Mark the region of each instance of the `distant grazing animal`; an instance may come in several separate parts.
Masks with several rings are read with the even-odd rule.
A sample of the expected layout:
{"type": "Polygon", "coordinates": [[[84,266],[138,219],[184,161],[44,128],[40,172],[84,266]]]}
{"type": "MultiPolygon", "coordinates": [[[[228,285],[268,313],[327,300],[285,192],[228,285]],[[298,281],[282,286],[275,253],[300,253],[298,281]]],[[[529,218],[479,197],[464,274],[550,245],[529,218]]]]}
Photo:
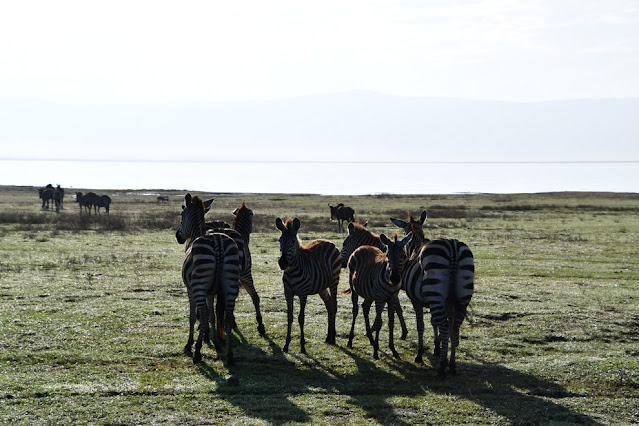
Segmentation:
{"type": "Polygon", "coordinates": [[[293,299],[296,294],[300,301],[300,312],[298,318],[300,329],[301,353],[306,353],[304,332],[305,310],[308,295],[317,294],[322,298],[328,312],[328,330],[326,343],[335,344],[336,336],[335,326],[337,307],[337,289],[341,267],[340,253],[333,243],[324,239],[315,239],[303,247],[298,237],[298,233],[301,224],[299,218],[287,219],[285,223],[278,217],[276,221],[276,227],[281,231],[280,244],[281,256],[278,263],[283,272],[283,278],[284,291],[287,304],[287,318],[288,322],[286,342],[283,351],[288,352],[291,336],[291,331],[293,320],[293,299]]]}
{"type": "Polygon", "coordinates": [[[231,237],[225,234],[216,232],[205,234],[204,221],[205,207],[198,195],[192,198],[190,194],[186,194],[181,219],[180,227],[176,233],[176,240],[183,245],[188,239],[190,245],[187,249],[182,268],[182,276],[189,296],[190,312],[190,324],[189,339],[184,349],[189,354],[194,340],[193,329],[197,318],[200,323],[199,332],[192,361],[198,364],[201,360],[201,348],[204,340],[209,338],[209,323],[212,322],[215,331],[215,321],[217,316],[217,330],[214,334],[213,341],[217,349],[226,336],[226,360],[229,365],[234,364],[231,328],[234,323],[234,307],[239,288],[240,265],[238,247],[231,237]],[[217,303],[214,307],[214,298],[217,298],[217,303]]]}
{"type": "Polygon", "coordinates": [[[97,196],[92,199],[92,202],[95,210],[96,207],[98,215],[100,212],[100,208],[104,207],[108,216],[109,213],[110,205],[112,201],[110,197],[106,195],[101,195],[103,196],[97,196]]]}
{"type": "Polygon", "coordinates": [[[58,184],[56,188],[56,191],[60,193],[60,208],[63,209],[64,209],[64,189],[58,184]]]}
{"type": "Polygon", "coordinates": [[[64,194],[63,190],[56,189],[53,194],[53,198],[56,212],[59,212],[62,206],[64,195],[64,194]]]}
{"type": "Polygon", "coordinates": [[[362,305],[364,313],[367,336],[373,348],[373,358],[378,360],[379,334],[382,324],[382,314],[385,306],[388,305],[389,332],[389,346],[394,357],[400,358],[394,346],[394,310],[399,303],[398,294],[401,287],[401,275],[406,257],[404,248],[411,236],[406,237],[398,243],[396,234],[393,242],[382,233],[379,238],[387,248],[386,253],[376,247],[364,246],[357,248],[350,257],[348,263],[350,289],[344,292],[352,294],[352,323],[349,336],[348,347],[352,347],[356,317],[359,309],[358,302],[359,295],[365,299],[362,305]],[[369,321],[369,313],[371,304],[375,302],[376,314],[372,328],[369,321]]]}
{"type": "Polygon", "coordinates": [[[48,186],[43,188],[39,188],[39,197],[42,201],[42,209],[49,209],[50,205],[50,201],[52,200],[54,195],[54,191],[51,185],[49,184],[48,186]]]}
{"type": "Polygon", "coordinates": [[[79,205],[80,209],[80,213],[82,213],[83,206],[85,208],[86,212],[90,214],[93,207],[95,209],[93,201],[97,194],[93,193],[94,192],[89,192],[83,195],[82,192],[76,192],[76,201],[79,205]]]}
{"type": "Polygon", "coordinates": [[[355,222],[354,215],[354,210],[350,207],[344,206],[344,203],[340,203],[336,206],[328,205],[330,209],[331,215],[331,220],[337,219],[338,225],[338,232],[344,230],[342,222],[344,221],[351,222],[355,222]]]}
{"type": "MultiPolygon", "coordinates": [[[[456,349],[459,343],[459,329],[465,318],[468,306],[474,291],[474,259],[470,248],[464,243],[456,239],[444,238],[429,241],[424,238],[424,244],[420,247],[415,247],[411,257],[414,263],[415,255],[419,261],[419,268],[409,266],[405,269],[413,268],[412,278],[405,273],[403,277],[408,282],[404,283],[408,296],[413,302],[418,319],[418,334],[420,329],[419,316],[423,306],[428,306],[431,313],[431,323],[436,326],[439,336],[435,335],[436,354],[439,346],[440,360],[438,370],[438,376],[444,376],[448,367],[450,374],[456,374],[456,349]],[[450,359],[448,359],[448,343],[450,337],[451,347],[450,359]]],[[[425,211],[419,221],[414,221],[409,214],[410,234],[418,235],[425,218],[425,211]]],[[[424,348],[420,343],[416,360],[420,360],[424,348]]],[[[423,335],[423,320],[421,320],[421,329],[423,335]]]]}
{"type": "Polygon", "coordinates": [[[169,200],[168,196],[158,196],[157,199],[158,203],[161,202],[168,202],[169,200]]]}
{"type": "MultiPolygon", "coordinates": [[[[370,246],[378,248],[383,252],[386,252],[387,246],[381,241],[379,236],[366,229],[366,224],[362,225],[356,222],[350,222],[348,225],[348,234],[343,243],[341,253],[342,267],[346,268],[350,257],[355,250],[363,246],[370,246]]],[[[397,303],[395,308],[402,330],[401,338],[402,340],[406,338],[408,333],[407,327],[404,319],[403,310],[400,303],[397,303]]]]}

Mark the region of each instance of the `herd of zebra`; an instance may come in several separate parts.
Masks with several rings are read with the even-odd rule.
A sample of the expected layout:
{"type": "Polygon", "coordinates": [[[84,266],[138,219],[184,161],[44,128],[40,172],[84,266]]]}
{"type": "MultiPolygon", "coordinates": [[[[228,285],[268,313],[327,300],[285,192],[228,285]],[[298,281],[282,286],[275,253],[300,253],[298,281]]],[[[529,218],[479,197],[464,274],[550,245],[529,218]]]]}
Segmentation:
{"type": "MultiPolygon", "coordinates": [[[[455,352],[459,342],[459,331],[474,290],[474,260],[470,248],[458,239],[446,238],[428,240],[423,233],[426,210],[417,221],[409,212],[408,221],[391,218],[392,223],[403,230],[405,236],[400,240],[396,233],[392,239],[383,234],[375,235],[363,225],[355,222],[351,208],[348,219],[348,233],[341,251],[327,239],[316,239],[303,246],[297,234],[302,224],[298,218],[276,219],[275,225],[281,233],[279,266],[283,273],[282,277],[287,308],[287,333],[283,351],[288,352],[291,340],[294,295],[300,299],[299,319],[301,352],[306,353],[304,331],[306,301],[309,295],[317,294],[322,298],[328,313],[328,327],[326,343],[335,345],[338,284],[341,268],[348,268],[349,288],[343,292],[352,296],[352,323],[347,347],[352,347],[355,323],[359,308],[358,300],[361,296],[367,336],[373,349],[373,357],[377,360],[383,309],[388,305],[389,345],[394,357],[399,357],[393,342],[394,316],[398,315],[402,328],[402,338],[406,338],[407,330],[398,296],[403,288],[415,309],[418,335],[418,350],[415,361],[421,363],[423,355],[424,308],[430,309],[434,338],[434,354],[439,356],[438,375],[456,374],[455,352]],[[375,302],[375,320],[370,325],[369,312],[375,302]]],[[[234,213],[233,226],[221,221],[205,221],[204,216],[210,209],[213,200],[204,201],[198,196],[186,194],[182,208],[180,226],[176,233],[176,240],[187,247],[182,267],[182,277],[187,290],[190,308],[190,330],[185,352],[192,355],[194,364],[202,361],[201,348],[204,341],[209,341],[213,329],[213,343],[218,350],[226,340],[226,362],[231,366],[234,362],[231,341],[231,329],[235,326],[234,313],[235,300],[241,286],[247,290],[254,304],[259,333],[266,333],[260,310],[260,299],[253,283],[249,245],[253,213],[244,203],[234,213]],[[195,322],[200,322],[197,342],[194,337],[195,322]]]]}
{"type": "MultiPolygon", "coordinates": [[[[107,214],[109,214],[110,205],[112,201],[108,195],[102,195],[100,196],[93,192],[89,192],[83,195],[81,192],[76,192],[76,201],[79,205],[81,214],[84,209],[90,214],[93,208],[94,213],[99,214],[100,208],[104,207],[107,214]]],[[[47,186],[39,189],[39,197],[42,201],[42,209],[47,209],[54,208],[57,213],[63,208],[64,198],[64,189],[58,184],[55,188],[50,183],[47,186]],[[52,200],[54,206],[49,205],[52,200]]]]}

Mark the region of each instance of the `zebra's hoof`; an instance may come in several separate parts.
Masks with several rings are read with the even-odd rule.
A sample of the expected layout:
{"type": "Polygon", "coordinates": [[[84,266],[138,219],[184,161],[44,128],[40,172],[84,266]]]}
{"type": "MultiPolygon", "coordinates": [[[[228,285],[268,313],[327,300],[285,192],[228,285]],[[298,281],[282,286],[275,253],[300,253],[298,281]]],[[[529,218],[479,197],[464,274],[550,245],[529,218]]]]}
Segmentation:
{"type": "Polygon", "coordinates": [[[199,364],[201,362],[202,358],[201,354],[195,354],[193,357],[193,363],[195,364],[199,364]]]}
{"type": "Polygon", "coordinates": [[[266,334],[265,333],[265,328],[263,324],[259,324],[257,329],[259,334],[262,335],[266,334]]]}
{"type": "Polygon", "coordinates": [[[402,332],[401,339],[401,340],[405,340],[407,338],[408,332],[406,331],[407,332],[402,332]]]}
{"type": "Polygon", "coordinates": [[[423,359],[421,355],[417,355],[419,356],[416,356],[414,362],[415,360],[415,363],[421,364],[423,363],[423,359]]]}

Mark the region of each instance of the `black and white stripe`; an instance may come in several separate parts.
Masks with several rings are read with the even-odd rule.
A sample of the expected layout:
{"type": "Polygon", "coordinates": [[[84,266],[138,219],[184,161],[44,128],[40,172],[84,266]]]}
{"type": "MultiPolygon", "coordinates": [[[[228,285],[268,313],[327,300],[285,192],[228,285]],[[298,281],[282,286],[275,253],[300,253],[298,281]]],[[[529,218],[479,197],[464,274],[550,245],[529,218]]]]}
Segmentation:
{"type": "Polygon", "coordinates": [[[474,291],[474,259],[470,248],[464,243],[456,239],[448,238],[442,238],[431,241],[422,248],[419,255],[421,267],[424,273],[422,295],[430,309],[432,320],[438,327],[441,345],[440,361],[437,375],[444,376],[447,366],[451,374],[456,374],[456,349],[459,343],[459,329],[466,315],[467,309],[474,291]],[[450,360],[447,359],[449,336],[451,349],[450,360]]]}
{"type": "Polygon", "coordinates": [[[411,238],[410,236],[397,243],[397,234],[393,242],[381,233],[380,240],[386,247],[386,253],[376,247],[364,246],[357,248],[350,257],[348,263],[350,291],[352,299],[352,323],[349,336],[348,347],[352,347],[356,317],[358,313],[358,300],[360,296],[365,300],[362,305],[366,326],[366,333],[373,348],[373,357],[378,360],[379,334],[382,324],[382,314],[385,306],[388,305],[389,332],[389,346],[394,357],[400,358],[394,346],[393,332],[394,328],[394,311],[399,303],[398,294],[401,287],[401,273],[406,259],[405,246],[411,238]],[[376,314],[373,326],[369,326],[369,313],[371,304],[375,302],[376,314]]]}
{"type": "Polygon", "coordinates": [[[227,364],[234,364],[233,360],[231,327],[234,323],[234,307],[239,288],[239,276],[240,268],[238,247],[230,236],[222,233],[214,233],[204,234],[204,220],[205,206],[201,199],[187,194],[183,208],[180,227],[175,236],[180,244],[189,240],[190,245],[186,251],[182,269],[182,276],[189,296],[190,308],[190,326],[189,339],[184,349],[189,353],[193,342],[193,330],[195,321],[199,318],[200,324],[199,333],[193,356],[194,363],[201,361],[201,349],[203,341],[209,337],[209,323],[218,331],[214,335],[213,342],[217,348],[226,336],[227,344],[227,364]],[[217,307],[212,303],[217,297],[217,307]]]}
{"type": "Polygon", "coordinates": [[[299,219],[288,219],[285,223],[278,217],[275,225],[282,233],[279,241],[281,253],[279,265],[283,272],[284,291],[287,304],[287,316],[288,324],[286,341],[283,351],[287,353],[291,339],[291,331],[293,319],[293,299],[296,294],[300,301],[300,312],[299,316],[301,352],[306,354],[304,332],[304,317],[307,295],[319,294],[326,306],[328,313],[328,330],[326,343],[335,344],[336,334],[335,326],[337,307],[337,289],[341,267],[341,259],[339,251],[332,242],[324,239],[313,240],[303,247],[297,235],[300,225],[299,219]]]}
{"type": "MultiPolygon", "coordinates": [[[[363,246],[370,246],[378,248],[383,252],[386,252],[387,247],[382,242],[379,236],[373,233],[366,228],[366,223],[363,225],[356,222],[352,222],[348,224],[348,234],[343,243],[341,252],[342,266],[346,269],[349,258],[356,249],[363,246]]],[[[402,340],[407,337],[408,332],[402,309],[401,303],[398,302],[395,308],[400,324],[402,330],[401,337],[402,340]]]]}
{"type": "Polygon", "coordinates": [[[246,207],[244,202],[241,207],[234,210],[233,214],[235,217],[232,228],[229,224],[221,220],[209,221],[205,223],[206,232],[217,232],[224,233],[233,238],[238,247],[240,259],[240,286],[244,288],[251,298],[256,312],[257,329],[260,334],[265,334],[265,329],[261,313],[259,296],[254,284],[252,273],[252,260],[249,246],[250,236],[252,229],[252,218],[254,214],[252,210],[246,207]]]}
{"type": "MultiPolygon", "coordinates": [[[[420,252],[422,248],[429,240],[425,238],[423,231],[423,224],[427,216],[425,209],[421,214],[420,218],[416,222],[410,212],[407,221],[391,218],[392,223],[403,230],[405,235],[411,235],[412,237],[406,248],[408,258],[405,265],[402,276],[402,287],[405,291],[413,306],[416,316],[416,323],[418,339],[418,350],[415,358],[415,362],[422,363],[424,350],[424,309],[429,307],[426,298],[422,295],[423,279],[424,272],[420,263],[420,252]]],[[[437,327],[431,315],[431,322],[434,338],[434,355],[440,355],[440,341],[437,327]]]]}

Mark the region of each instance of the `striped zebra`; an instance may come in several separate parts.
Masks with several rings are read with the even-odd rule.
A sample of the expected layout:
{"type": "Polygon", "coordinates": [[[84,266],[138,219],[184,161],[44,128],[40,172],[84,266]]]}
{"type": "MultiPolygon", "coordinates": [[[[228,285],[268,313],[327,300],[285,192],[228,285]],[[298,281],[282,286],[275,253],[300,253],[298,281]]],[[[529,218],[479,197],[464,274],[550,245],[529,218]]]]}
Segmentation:
{"type": "Polygon", "coordinates": [[[265,332],[260,307],[260,299],[254,284],[252,273],[252,260],[249,246],[250,234],[252,231],[252,218],[254,214],[252,210],[247,208],[244,202],[241,207],[233,211],[234,218],[233,227],[227,223],[221,220],[209,221],[205,223],[206,232],[219,232],[224,233],[233,238],[238,247],[240,259],[240,286],[245,289],[251,298],[256,311],[256,318],[258,332],[263,335],[265,332]]]}
{"type": "MultiPolygon", "coordinates": [[[[456,239],[442,238],[430,241],[423,237],[422,225],[426,217],[425,211],[418,221],[414,221],[409,214],[410,233],[424,239],[421,248],[416,247],[417,253],[413,252],[404,276],[407,293],[413,302],[418,318],[418,334],[420,333],[419,314],[424,306],[429,306],[435,337],[435,354],[439,354],[440,360],[438,370],[438,376],[445,376],[447,366],[451,374],[456,374],[456,349],[459,343],[459,329],[463,321],[474,290],[474,260],[472,252],[466,244],[456,239]],[[448,344],[450,338],[451,348],[450,360],[448,358],[448,344]],[[419,267],[414,266],[415,259],[419,259],[419,267]]],[[[420,341],[416,361],[421,361],[423,345],[420,341]]],[[[393,220],[396,225],[408,229],[393,220]]],[[[421,320],[421,328],[423,336],[423,320],[421,320]]]]}
{"type": "Polygon", "coordinates": [[[213,325],[214,331],[217,317],[217,330],[212,338],[217,349],[226,336],[227,351],[226,356],[227,364],[234,364],[231,329],[234,322],[234,307],[239,288],[239,277],[240,269],[238,248],[232,238],[222,233],[214,233],[205,234],[204,229],[205,206],[201,199],[187,194],[181,215],[180,227],[176,233],[176,240],[183,245],[188,239],[190,245],[187,249],[182,268],[182,277],[189,295],[190,309],[190,324],[189,339],[184,351],[190,352],[193,341],[193,331],[196,318],[200,323],[199,332],[192,361],[198,364],[201,360],[202,341],[209,338],[209,322],[213,325]],[[214,298],[218,299],[215,307],[213,303],[214,298]]]}
{"type": "Polygon", "coordinates": [[[382,233],[379,238],[386,247],[386,253],[376,247],[364,246],[357,248],[350,257],[348,263],[350,289],[344,292],[352,294],[352,323],[347,347],[352,347],[355,324],[358,312],[358,299],[360,295],[364,300],[362,305],[366,326],[366,333],[373,348],[373,358],[378,360],[379,334],[382,324],[382,314],[385,306],[388,305],[389,334],[389,346],[395,359],[400,357],[394,346],[393,332],[394,328],[394,311],[399,303],[398,294],[401,287],[401,275],[406,257],[405,246],[412,236],[405,237],[402,241],[398,242],[396,233],[393,242],[382,233]],[[369,326],[369,317],[370,307],[375,302],[376,314],[373,326],[369,326]]]}
{"type": "Polygon", "coordinates": [[[294,295],[298,295],[300,302],[300,312],[298,317],[300,332],[301,353],[306,354],[304,332],[305,308],[308,295],[317,294],[322,298],[328,312],[328,330],[326,343],[335,345],[336,335],[337,289],[341,267],[341,259],[339,251],[332,242],[324,239],[315,239],[303,247],[298,237],[298,231],[301,225],[299,218],[289,219],[285,223],[278,217],[276,221],[276,226],[282,233],[279,240],[281,253],[278,263],[283,272],[283,279],[284,291],[287,304],[287,318],[288,322],[286,342],[283,351],[288,352],[291,336],[291,331],[293,320],[293,301],[294,295]]]}
{"type": "MultiPolygon", "coordinates": [[[[404,230],[404,235],[411,235],[412,237],[406,248],[408,257],[402,275],[402,287],[405,291],[413,306],[416,316],[416,323],[418,338],[418,351],[414,362],[423,363],[424,343],[423,337],[424,333],[424,309],[428,307],[428,302],[422,293],[423,283],[423,270],[419,261],[420,259],[419,254],[421,250],[429,240],[426,239],[423,232],[423,224],[427,216],[426,211],[423,211],[419,220],[415,221],[410,211],[408,222],[402,220],[391,218],[392,223],[404,230]]],[[[431,315],[431,322],[434,338],[434,355],[440,355],[440,341],[437,326],[433,317],[431,315]]]]}
{"type": "MultiPolygon", "coordinates": [[[[375,247],[385,252],[387,248],[385,244],[382,243],[379,236],[373,233],[366,228],[366,223],[362,225],[356,222],[350,222],[348,225],[348,234],[343,243],[341,253],[342,267],[346,269],[349,258],[356,249],[362,246],[370,246],[375,247]]],[[[398,302],[395,308],[402,330],[401,339],[404,340],[407,336],[408,332],[403,313],[402,304],[398,302]]]]}

